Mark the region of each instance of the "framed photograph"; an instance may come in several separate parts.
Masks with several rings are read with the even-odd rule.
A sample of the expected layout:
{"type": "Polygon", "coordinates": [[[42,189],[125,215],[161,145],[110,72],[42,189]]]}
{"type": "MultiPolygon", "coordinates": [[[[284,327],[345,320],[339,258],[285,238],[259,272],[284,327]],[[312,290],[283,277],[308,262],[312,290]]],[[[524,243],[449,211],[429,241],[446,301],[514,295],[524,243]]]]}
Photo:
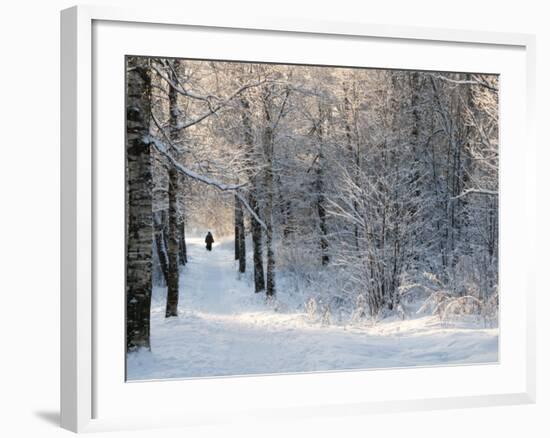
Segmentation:
{"type": "Polygon", "coordinates": [[[527,35],[251,18],[223,19],[190,16],[183,13],[76,7],[62,11],[62,219],[61,424],[70,431],[86,431],[203,424],[240,420],[286,418],[535,402],[534,277],[531,256],[535,238],[535,146],[533,138],[534,37],[527,35]]]}

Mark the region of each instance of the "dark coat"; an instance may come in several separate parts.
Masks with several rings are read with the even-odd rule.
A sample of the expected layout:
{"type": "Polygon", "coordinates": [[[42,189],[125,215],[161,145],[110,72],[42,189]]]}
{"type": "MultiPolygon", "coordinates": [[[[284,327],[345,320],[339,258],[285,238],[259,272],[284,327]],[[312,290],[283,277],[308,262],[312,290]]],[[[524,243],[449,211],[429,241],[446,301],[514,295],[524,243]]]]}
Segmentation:
{"type": "Polygon", "coordinates": [[[205,240],[206,245],[206,249],[210,251],[212,248],[212,243],[214,243],[214,239],[211,233],[209,232],[206,237],[205,240]]]}

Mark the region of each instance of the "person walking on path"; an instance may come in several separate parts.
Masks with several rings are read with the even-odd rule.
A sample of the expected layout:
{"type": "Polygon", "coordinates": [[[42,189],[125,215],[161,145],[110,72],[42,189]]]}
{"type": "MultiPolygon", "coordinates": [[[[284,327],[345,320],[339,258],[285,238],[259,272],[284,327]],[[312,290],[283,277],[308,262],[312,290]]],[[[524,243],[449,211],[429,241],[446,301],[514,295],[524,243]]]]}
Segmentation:
{"type": "Polygon", "coordinates": [[[210,251],[212,250],[212,244],[214,243],[214,239],[212,233],[209,231],[207,234],[205,239],[206,247],[207,250],[210,251]]]}

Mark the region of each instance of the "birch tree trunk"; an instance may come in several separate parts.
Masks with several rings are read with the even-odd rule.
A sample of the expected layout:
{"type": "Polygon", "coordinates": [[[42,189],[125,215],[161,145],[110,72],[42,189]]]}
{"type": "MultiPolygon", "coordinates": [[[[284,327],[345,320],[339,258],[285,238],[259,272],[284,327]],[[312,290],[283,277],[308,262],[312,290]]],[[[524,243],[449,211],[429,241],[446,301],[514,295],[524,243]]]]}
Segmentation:
{"type": "MultiPolygon", "coordinates": [[[[168,243],[167,247],[168,259],[167,303],[165,317],[177,316],[178,311],[179,291],[179,250],[180,252],[178,209],[177,195],[179,190],[179,173],[174,169],[173,165],[169,164],[169,184],[168,195],[169,199],[168,212],[168,243]]],[[[177,97],[177,93],[174,87],[169,87],[169,110],[170,116],[169,121],[171,141],[176,141],[177,137],[178,110],[177,97]]],[[[173,76],[177,70],[179,62],[178,60],[173,60],[173,76]]],[[[177,79],[171,78],[175,81],[177,79]]]]}
{"type": "Polygon", "coordinates": [[[126,286],[126,337],[127,351],[133,351],[142,348],[150,349],[150,315],[152,288],[152,255],[153,243],[152,188],[152,165],[150,144],[148,140],[151,104],[150,99],[151,78],[148,62],[145,58],[128,58],[127,85],[126,127],[127,191],[127,207],[128,211],[126,263],[127,267],[126,286]]]}

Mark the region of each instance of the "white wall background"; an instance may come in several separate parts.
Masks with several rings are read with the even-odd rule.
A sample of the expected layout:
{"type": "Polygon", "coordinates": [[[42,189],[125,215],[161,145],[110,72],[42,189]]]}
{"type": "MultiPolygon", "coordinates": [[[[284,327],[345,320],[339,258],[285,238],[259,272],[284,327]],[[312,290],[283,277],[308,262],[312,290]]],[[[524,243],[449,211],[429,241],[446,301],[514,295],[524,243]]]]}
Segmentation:
{"type": "MultiPolygon", "coordinates": [[[[67,436],[71,433],[58,429],[59,379],[59,24],[59,10],[73,5],[72,0],[3,2],[0,15],[0,105],[1,121],[0,152],[0,435],[7,437],[36,437],[67,436]]],[[[266,2],[247,0],[205,0],[201,2],[128,0],[124,1],[95,1],[100,4],[190,8],[195,12],[202,10],[205,15],[214,10],[229,17],[244,12],[256,15],[292,16],[311,19],[353,21],[533,33],[537,33],[537,122],[539,137],[538,175],[539,227],[538,270],[547,273],[548,254],[542,248],[550,248],[550,242],[547,223],[550,155],[544,134],[550,115],[548,110],[550,73],[550,31],[545,2],[533,0],[518,2],[467,0],[454,1],[434,0],[360,0],[317,1],[277,0],[266,2]]],[[[538,278],[538,400],[537,405],[340,418],[329,418],[270,425],[259,432],[255,424],[176,430],[110,433],[108,437],[143,436],[251,437],[414,436],[433,437],[515,436],[538,437],[549,436],[550,390],[549,377],[549,319],[550,306],[545,279],[538,278]]]]}

